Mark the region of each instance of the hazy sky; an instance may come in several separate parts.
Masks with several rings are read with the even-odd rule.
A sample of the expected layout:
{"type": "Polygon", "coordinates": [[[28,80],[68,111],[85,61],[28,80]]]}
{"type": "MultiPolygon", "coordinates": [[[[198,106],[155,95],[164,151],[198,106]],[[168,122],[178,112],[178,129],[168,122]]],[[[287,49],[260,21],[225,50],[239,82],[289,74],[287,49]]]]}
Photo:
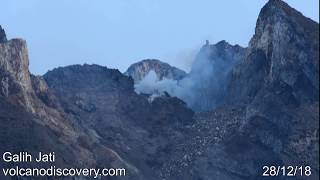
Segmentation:
{"type": "MultiPolygon", "coordinates": [[[[17,37],[26,39],[28,44],[31,73],[42,74],[55,67],[73,64],[94,63],[125,71],[130,64],[146,58],[157,58],[184,69],[189,67],[193,56],[207,39],[214,43],[220,40],[226,40],[231,43],[246,46],[254,31],[255,23],[260,9],[268,0],[135,0],[6,0],[1,0],[0,23],[6,31],[8,38],[13,38],[17,37]]],[[[319,0],[286,0],[289,4],[300,11],[305,15],[319,22],[319,0]]]]}

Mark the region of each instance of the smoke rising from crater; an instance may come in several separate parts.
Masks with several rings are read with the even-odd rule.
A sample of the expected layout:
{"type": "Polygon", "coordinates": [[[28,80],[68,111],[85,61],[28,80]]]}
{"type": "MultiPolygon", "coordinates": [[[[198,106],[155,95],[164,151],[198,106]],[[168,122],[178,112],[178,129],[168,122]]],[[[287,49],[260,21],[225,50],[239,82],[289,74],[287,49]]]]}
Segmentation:
{"type": "Polygon", "coordinates": [[[233,46],[224,41],[222,41],[214,45],[207,44],[201,48],[200,52],[196,56],[191,68],[191,70],[182,80],[177,80],[164,78],[160,80],[155,72],[151,70],[144,78],[135,85],[135,88],[138,93],[144,93],[156,95],[161,95],[165,92],[172,96],[180,98],[187,103],[189,107],[196,111],[205,111],[210,110],[223,103],[224,95],[225,95],[228,78],[232,69],[244,56],[245,49],[237,45],[233,46]]]}

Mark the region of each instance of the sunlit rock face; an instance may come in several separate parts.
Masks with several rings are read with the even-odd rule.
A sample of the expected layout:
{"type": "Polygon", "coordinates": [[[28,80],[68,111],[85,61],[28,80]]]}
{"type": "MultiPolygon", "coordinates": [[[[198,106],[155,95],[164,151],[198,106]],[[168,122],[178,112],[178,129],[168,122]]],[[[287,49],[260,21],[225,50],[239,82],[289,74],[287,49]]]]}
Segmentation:
{"type": "Polygon", "coordinates": [[[186,74],[184,71],[170,65],[159,60],[153,59],[146,59],[131,65],[125,73],[126,75],[130,76],[135,80],[133,81],[138,82],[142,80],[150,71],[154,71],[156,74],[159,80],[167,79],[178,80],[182,79],[186,74]]]}
{"type": "Polygon", "coordinates": [[[31,84],[30,76],[28,68],[29,63],[27,46],[25,41],[21,39],[12,39],[14,40],[7,41],[0,43],[0,70],[2,75],[1,77],[1,82],[3,86],[1,93],[5,96],[9,96],[18,100],[20,104],[24,104],[30,111],[34,111],[30,97],[33,93],[33,90],[31,84]]]}

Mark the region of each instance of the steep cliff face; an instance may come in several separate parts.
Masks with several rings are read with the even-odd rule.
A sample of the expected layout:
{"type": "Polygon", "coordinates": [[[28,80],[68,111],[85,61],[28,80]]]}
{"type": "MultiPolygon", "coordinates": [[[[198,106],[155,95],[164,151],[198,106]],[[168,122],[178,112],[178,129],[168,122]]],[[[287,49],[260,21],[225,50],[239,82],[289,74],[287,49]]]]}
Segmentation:
{"type": "Polygon", "coordinates": [[[161,80],[165,78],[167,79],[178,80],[182,79],[186,74],[184,71],[172,66],[168,64],[155,59],[147,59],[131,65],[125,73],[126,75],[130,76],[135,80],[133,81],[138,82],[142,80],[150,71],[154,71],[156,74],[159,80],[161,80]]]}
{"type": "Polygon", "coordinates": [[[1,77],[1,84],[4,84],[2,89],[1,94],[5,96],[9,96],[18,99],[20,104],[22,104],[29,108],[30,111],[34,111],[31,104],[30,96],[33,92],[31,85],[30,74],[29,76],[28,65],[29,65],[27,47],[25,41],[20,39],[14,39],[6,42],[0,43],[0,67],[2,76],[1,77]]]}
{"type": "Polygon", "coordinates": [[[21,107],[26,111],[41,118],[41,120],[37,119],[38,123],[49,125],[59,131],[63,131],[64,133],[68,134],[71,139],[74,133],[69,123],[63,121],[63,114],[56,110],[48,107],[44,104],[42,100],[38,98],[34,89],[39,87],[33,87],[34,83],[32,81],[29,71],[28,67],[29,63],[27,46],[25,41],[21,39],[13,39],[6,42],[0,44],[0,73],[1,91],[0,95],[8,101],[14,105],[21,107]]]}
{"type": "MultiPolygon", "coordinates": [[[[0,115],[1,127],[1,135],[0,133],[1,145],[0,152],[10,151],[15,152],[23,151],[27,149],[31,153],[37,153],[41,151],[45,152],[54,151],[58,154],[67,156],[64,158],[57,160],[57,164],[63,167],[87,164],[94,165],[96,164],[89,151],[77,144],[77,139],[81,132],[78,132],[72,125],[72,123],[66,120],[64,113],[47,106],[37,95],[40,91],[44,92],[46,84],[36,83],[29,73],[28,66],[29,61],[27,47],[25,41],[20,39],[14,39],[0,43],[0,107],[1,111],[0,115]],[[77,153],[81,153],[82,161],[70,161],[75,158],[77,153]],[[70,144],[74,145],[74,148],[67,148],[70,144]],[[37,88],[37,94],[35,91],[37,88]]],[[[12,166],[12,165],[1,162],[0,166],[12,166]]],[[[35,167],[36,163],[31,163],[30,166],[35,167]]]]}
{"type": "Polygon", "coordinates": [[[315,151],[319,143],[310,143],[308,148],[297,148],[294,141],[309,141],[306,139],[317,139],[318,125],[317,115],[313,115],[306,123],[308,125],[302,125],[302,119],[298,121],[296,112],[307,113],[318,106],[319,100],[319,27],[317,23],[305,17],[300,13],[282,1],[278,0],[270,0],[262,9],[257,22],[256,32],[251,41],[246,59],[234,70],[230,84],[229,91],[230,102],[235,103],[247,103],[246,123],[245,121],[241,130],[251,134],[254,127],[260,125],[255,131],[257,140],[283,156],[280,152],[286,152],[286,156],[292,157],[297,155],[310,154],[309,160],[316,156],[315,151]],[[295,135],[305,133],[304,137],[297,138],[295,135]],[[268,137],[261,132],[270,134],[268,137]]]}
{"type": "Polygon", "coordinates": [[[232,81],[230,85],[230,97],[231,101],[244,102],[249,102],[254,98],[258,91],[266,86],[276,86],[281,84],[293,92],[286,93],[292,95],[294,100],[301,102],[313,102],[319,99],[319,50],[319,28],[317,23],[305,17],[299,12],[292,8],[282,1],[278,0],[274,0],[268,2],[262,9],[258,18],[255,33],[250,42],[246,59],[234,70],[232,81]]]}

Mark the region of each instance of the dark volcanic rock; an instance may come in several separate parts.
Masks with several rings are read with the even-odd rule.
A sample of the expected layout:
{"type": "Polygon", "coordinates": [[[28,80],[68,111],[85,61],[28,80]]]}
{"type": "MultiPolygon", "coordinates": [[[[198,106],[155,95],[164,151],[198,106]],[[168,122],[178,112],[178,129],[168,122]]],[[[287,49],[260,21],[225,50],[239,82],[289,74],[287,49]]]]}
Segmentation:
{"type": "Polygon", "coordinates": [[[154,71],[160,80],[164,79],[164,78],[168,79],[179,80],[186,76],[186,74],[184,71],[172,66],[168,64],[155,59],[148,59],[132,64],[125,73],[126,75],[130,76],[135,80],[133,81],[138,82],[144,78],[150,71],[154,71]]]}
{"type": "MultiPolygon", "coordinates": [[[[249,147],[245,152],[250,152],[253,148],[259,149],[258,154],[270,153],[273,154],[270,158],[262,158],[257,161],[266,164],[270,163],[275,160],[282,165],[290,165],[294,164],[303,165],[310,165],[315,170],[312,179],[317,179],[319,167],[318,156],[319,151],[318,134],[319,118],[315,111],[319,106],[319,27],[317,23],[305,17],[299,12],[292,8],[282,1],[278,0],[270,0],[261,10],[257,23],[255,34],[251,40],[248,49],[247,56],[233,71],[230,84],[229,83],[228,103],[237,104],[245,104],[246,108],[246,114],[239,131],[235,136],[244,138],[247,142],[242,145],[249,147]],[[307,119],[296,114],[304,114],[309,117],[307,119]]],[[[229,143],[235,143],[239,141],[239,138],[230,139],[229,143]]]]}
{"type": "Polygon", "coordinates": [[[96,65],[75,65],[62,68],[58,68],[45,74],[44,77],[49,87],[61,103],[63,110],[87,131],[95,134],[101,142],[118,153],[127,164],[130,164],[132,171],[140,171],[139,175],[147,179],[159,179],[155,175],[161,164],[168,160],[167,153],[171,152],[171,148],[177,140],[173,139],[183,139],[181,134],[185,126],[192,123],[193,112],[180,100],[176,98],[166,97],[158,97],[151,102],[145,97],[134,92],[132,78],[122,75],[119,71],[96,65]]]}
{"type": "Polygon", "coordinates": [[[32,86],[37,97],[47,106],[53,108],[59,108],[59,103],[57,99],[53,94],[49,88],[47,84],[42,76],[36,76],[31,74],[31,80],[32,86]]]}
{"type": "Polygon", "coordinates": [[[255,34],[250,42],[248,50],[247,57],[234,71],[230,88],[230,101],[235,102],[246,102],[251,101],[258,91],[265,85],[272,86],[274,84],[285,83],[292,92],[288,93],[293,95],[294,99],[300,102],[313,102],[319,99],[319,50],[319,29],[318,24],[310,19],[304,17],[301,13],[290,7],[285,3],[279,0],[274,0],[267,3],[262,9],[258,19],[255,34]]]}
{"type": "MultiPolygon", "coordinates": [[[[13,105],[2,97],[0,97],[0,126],[1,130],[0,137],[1,148],[0,149],[0,153],[9,152],[19,153],[23,150],[27,151],[35,156],[39,153],[40,149],[43,152],[55,152],[57,156],[63,156],[63,158],[57,158],[55,166],[66,167],[73,167],[78,164],[74,163],[77,158],[74,152],[75,149],[73,149],[69,146],[64,145],[59,138],[60,135],[58,133],[42,124],[35,121],[36,117],[23,109],[24,108],[13,105]]],[[[18,163],[22,167],[38,167],[37,163],[28,163],[30,164],[18,163]]],[[[5,163],[1,162],[0,167],[13,167],[13,164],[9,163],[5,163]]],[[[0,177],[3,178],[1,173],[0,177]]],[[[50,164],[44,165],[46,166],[50,164]]]]}
{"type": "Polygon", "coordinates": [[[2,29],[1,25],[0,27],[0,43],[6,42],[7,40],[6,35],[4,29],[2,29]]]}

